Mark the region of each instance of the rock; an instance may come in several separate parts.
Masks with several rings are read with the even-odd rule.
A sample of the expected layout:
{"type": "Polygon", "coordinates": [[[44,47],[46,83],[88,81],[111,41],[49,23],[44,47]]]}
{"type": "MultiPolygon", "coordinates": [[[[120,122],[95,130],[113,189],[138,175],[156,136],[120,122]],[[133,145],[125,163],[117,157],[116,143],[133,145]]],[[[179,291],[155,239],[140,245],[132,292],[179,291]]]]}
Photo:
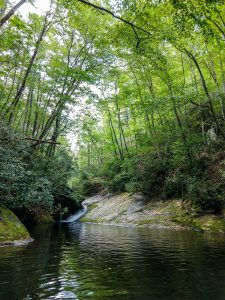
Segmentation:
{"type": "Polygon", "coordinates": [[[131,196],[136,200],[142,201],[146,201],[147,200],[145,195],[141,192],[135,192],[137,193],[133,193],[131,196]]]}
{"type": "Polygon", "coordinates": [[[206,214],[203,216],[193,216],[193,214],[189,214],[182,204],[182,200],[176,199],[166,201],[162,201],[155,199],[149,201],[139,193],[135,194],[123,193],[112,196],[104,197],[97,195],[87,199],[83,202],[88,206],[88,213],[80,220],[84,222],[101,223],[123,225],[129,225],[145,227],[165,227],[175,229],[188,229],[202,231],[225,232],[225,212],[220,216],[213,214],[206,214]]]}
{"type": "Polygon", "coordinates": [[[30,235],[25,227],[16,216],[13,212],[6,208],[1,207],[0,210],[0,221],[1,219],[0,226],[0,245],[16,244],[25,242],[29,242],[32,241],[30,235]]]}

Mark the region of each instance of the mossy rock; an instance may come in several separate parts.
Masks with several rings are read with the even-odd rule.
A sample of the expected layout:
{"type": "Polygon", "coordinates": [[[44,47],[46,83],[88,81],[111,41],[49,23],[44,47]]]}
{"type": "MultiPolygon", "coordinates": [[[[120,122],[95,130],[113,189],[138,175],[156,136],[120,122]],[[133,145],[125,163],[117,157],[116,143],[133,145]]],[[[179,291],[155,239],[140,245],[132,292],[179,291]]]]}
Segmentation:
{"type": "Polygon", "coordinates": [[[91,204],[89,205],[88,206],[88,211],[90,212],[99,206],[96,204],[91,204]]]}
{"type": "Polygon", "coordinates": [[[221,216],[211,215],[204,215],[204,216],[196,218],[195,220],[198,224],[201,229],[205,231],[220,232],[225,232],[225,220],[221,216]]]}
{"type": "Polygon", "coordinates": [[[29,240],[31,239],[30,235],[25,227],[16,216],[13,212],[6,208],[1,207],[0,210],[0,244],[11,243],[9,242],[24,240],[29,240]]]}
{"type": "Polygon", "coordinates": [[[186,215],[182,214],[184,215],[179,215],[172,218],[172,221],[176,223],[177,224],[190,228],[197,229],[202,231],[219,232],[224,233],[225,231],[225,221],[222,217],[210,214],[211,215],[206,215],[199,217],[195,217],[188,215],[186,215]]]}

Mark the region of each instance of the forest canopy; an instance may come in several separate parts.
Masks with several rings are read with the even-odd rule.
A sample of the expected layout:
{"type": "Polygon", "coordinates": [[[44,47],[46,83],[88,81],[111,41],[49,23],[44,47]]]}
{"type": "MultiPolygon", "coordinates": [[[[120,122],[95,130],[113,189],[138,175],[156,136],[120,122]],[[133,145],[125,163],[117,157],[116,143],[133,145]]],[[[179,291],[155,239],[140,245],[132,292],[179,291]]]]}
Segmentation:
{"type": "Polygon", "coordinates": [[[2,1],[0,5],[0,111],[1,118],[0,143],[0,191],[2,204],[12,208],[24,207],[34,210],[38,207],[56,210],[68,205],[72,207],[87,195],[106,190],[112,192],[126,191],[131,192],[140,192],[159,199],[180,198],[185,203],[199,212],[205,210],[220,211],[224,204],[225,190],[225,123],[225,3],[220,0],[104,0],[100,1],[70,0],[50,0],[47,11],[41,12],[40,1],[2,1]],[[25,14],[22,8],[29,3],[33,9],[29,14],[25,14]]]}

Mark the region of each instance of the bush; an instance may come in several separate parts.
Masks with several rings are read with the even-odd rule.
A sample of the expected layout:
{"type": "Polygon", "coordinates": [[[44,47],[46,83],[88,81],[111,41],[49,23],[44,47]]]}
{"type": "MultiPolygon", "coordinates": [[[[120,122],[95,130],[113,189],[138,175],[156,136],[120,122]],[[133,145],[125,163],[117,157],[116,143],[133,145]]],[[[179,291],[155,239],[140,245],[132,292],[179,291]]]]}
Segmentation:
{"type": "Polygon", "coordinates": [[[53,203],[53,198],[51,193],[52,185],[46,177],[41,176],[31,168],[29,162],[33,157],[27,142],[23,141],[7,127],[2,124],[0,126],[0,138],[1,142],[0,149],[0,185],[1,205],[4,205],[10,208],[27,207],[33,207],[37,205],[42,206],[47,208],[51,208],[53,203]]]}
{"type": "Polygon", "coordinates": [[[165,179],[168,172],[168,164],[160,162],[155,155],[143,156],[134,155],[128,157],[123,160],[113,160],[109,163],[104,166],[104,171],[102,175],[104,179],[103,183],[110,191],[114,192],[118,192],[125,191],[134,192],[139,191],[152,196],[159,193],[164,185],[165,179]]]}
{"type": "Polygon", "coordinates": [[[74,191],[75,190],[81,199],[84,199],[84,197],[94,195],[98,193],[103,189],[102,180],[97,176],[96,172],[91,173],[86,171],[81,170],[77,168],[71,180],[70,178],[70,185],[74,191]]]}
{"type": "Polygon", "coordinates": [[[220,182],[216,183],[209,179],[205,179],[193,178],[189,180],[189,183],[187,187],[187,193],[186,197],[194,207],[197,211],[202,211],[210,209],[214,212],[219,212],[223,206],[224,205],[225,195],[225,185],[220,182]]]}
{"type": "Polygon", "coordinates": [[[127,189],[134,192],[139,191],[150,196],[158,195],[162,192],[167,174],[168,174],[168,163],[166,163],[166,160],[160,162],[157,156],[153,155],[148,156],[140,157],[138,156],[133,159],[132,164],[133,168],[132,172],[129,172],[129,179],[130,177],[129,183],[126,184],[127,189]]]}
{"type": "Polygon", "coordinates": [[[63,148],[52,158],[46,157],[44,148],[31,149],[30,144],[26,141],[22,140],[19,135],[15,134],[12,130],[3,124],[0,124],[0,205],[4,205],[12,209],[19,208],[27,208],[30,210],[41,209],[53,210],[53,205],[57,206],[57,200],[65,198],[67,203],[69,203],[72,208],[76,207],[81,200],[79,194],[68,188],[67,182],[73,171],[73,161],[63,148]]]}

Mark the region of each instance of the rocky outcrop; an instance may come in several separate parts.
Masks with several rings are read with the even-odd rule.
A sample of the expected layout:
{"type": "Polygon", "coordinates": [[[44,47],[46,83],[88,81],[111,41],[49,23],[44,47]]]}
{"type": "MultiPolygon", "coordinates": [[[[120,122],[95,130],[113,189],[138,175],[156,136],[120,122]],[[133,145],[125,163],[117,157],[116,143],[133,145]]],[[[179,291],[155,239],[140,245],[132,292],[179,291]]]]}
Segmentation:
{"type": "Polygon", "coordinates": [[[25,227],[16,216],[13,212],[6,208],[1,207],[0,210],[0,245],[11,244],[19,244],[28,242],[32,241],[30,235],[25,227]]]}
{"type": "Polygon", "coordinates": [[[218,216],[214,215],[207,215],[199,217],[190,216],[190,215],[186,213],[182,206],[182,201],[177,199],[166,201],[153,200],[149,201],[140,193],[133,194],[123,193],[122,194],[110,196],[104,196],[98,195],[87,199],[82,203],[88,206],[88,212],[81,221],[86,222],[128,225],[147,227],[169,227],[175,229],[189,228],[206,231],[212,231],[225,232],[225,219],[222,215],[218,216]]]}

